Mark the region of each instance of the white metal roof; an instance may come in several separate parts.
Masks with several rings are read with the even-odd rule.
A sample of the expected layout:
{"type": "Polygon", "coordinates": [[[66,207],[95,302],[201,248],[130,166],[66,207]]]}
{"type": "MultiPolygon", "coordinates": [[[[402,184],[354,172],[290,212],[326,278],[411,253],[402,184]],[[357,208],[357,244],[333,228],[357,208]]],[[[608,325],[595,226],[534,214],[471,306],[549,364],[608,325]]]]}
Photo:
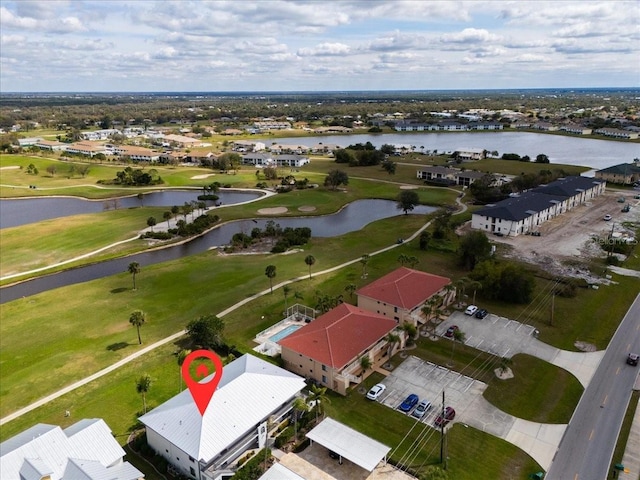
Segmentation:
{"type": "Polygon", "coordinates": [[[279,463],[276,463],[270,467],[258,480],[305,480],[304,478],[292,471],[286,467],[279,463]]]}
{"type": "MultiPolygon", "coordinates": [[[[304,378],[251,355],[247,354],[224,366],[222,378],[204,416],[201,415],[189,391],[185,390],[140,418],[141,422],[190,456],[207,463],[230,445],[253,429],[305,387],[304,378]]],[[[206,383],[211,376],[202,381],[206,383]]]]}
{"type": "Polygon", "coordinates": [[[131,467],[126,469],[110,467],[121,463],[125,453],[115,439],[106,423],[101,419],[83,420],[63,431],[59,426],[39,424],[0,444],[0,479],[5,480],[21,480],[21,475],[27,478],[41,478],[40,473],[51,473],[51,480],[76,478],[75,472],[77,471],[71,463],[71,458],[76,464],[91,463],[93,467],[90,472],[85,472],[86,478],[97,480],[132,480],[143,477],[142,473],[127,463],[121,464],[131,467]]]}
{"type": "Polygon", "coordinates": [[[344,458],[371,472],[387,455],[391,448],[356,431],[339,422],[330,418],[327,418],[305,435],[311,440],[320,444],[333,451],[344,458]]]}

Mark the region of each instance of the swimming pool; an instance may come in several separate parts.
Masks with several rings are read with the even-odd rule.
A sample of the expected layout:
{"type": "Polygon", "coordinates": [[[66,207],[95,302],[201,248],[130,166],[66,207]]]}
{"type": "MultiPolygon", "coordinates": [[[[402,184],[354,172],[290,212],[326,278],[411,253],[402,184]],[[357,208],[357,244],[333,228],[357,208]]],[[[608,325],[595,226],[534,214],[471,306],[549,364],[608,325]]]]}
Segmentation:
{"type": "Polygon", "coordinates": [[[284,338],[292,333],[302,327],[301,325],[290,325],[285,328],[277,333],[269,337],[269,341],[276,342],[284,338]]]}

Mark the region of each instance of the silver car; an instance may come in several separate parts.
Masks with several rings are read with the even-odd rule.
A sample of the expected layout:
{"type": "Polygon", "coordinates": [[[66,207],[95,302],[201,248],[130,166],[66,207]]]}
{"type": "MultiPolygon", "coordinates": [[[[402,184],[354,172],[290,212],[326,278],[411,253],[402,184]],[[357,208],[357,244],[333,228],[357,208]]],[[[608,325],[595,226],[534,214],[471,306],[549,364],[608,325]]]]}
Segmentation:
{"type": "Polygon", "coordinates": [[[430,402],[426,400],[422,400],[418,405],[411,414],[413,416],[417,418],[422,418],[431,408],[432,407],[430,402]]]}

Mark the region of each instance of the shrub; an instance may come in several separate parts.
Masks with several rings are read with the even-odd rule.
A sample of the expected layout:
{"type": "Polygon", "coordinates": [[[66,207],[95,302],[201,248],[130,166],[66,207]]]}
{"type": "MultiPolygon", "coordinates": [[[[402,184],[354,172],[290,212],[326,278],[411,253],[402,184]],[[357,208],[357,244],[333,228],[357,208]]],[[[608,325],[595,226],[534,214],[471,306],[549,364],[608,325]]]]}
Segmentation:
{"type": "Polygon", "coordinates": [[[287,443],[293,438],[295,431],[294,433],[294,428],[290,427],[286,427],[275,440],[275,446],[276,448],[280,448],[287,443]]]}
{"type": "Polygon", "coordinates": [[[247,462],[243,467],[238,470],[232,478],[232,480],[257,480],[263,473],[263,461],[267,456],[270,460],[271,452],[269,449],[263,449],[247,462]]]}
{"type": "Polygon", "coordinates": [[[296,453],[302,452],[304,450],[309,446],[311,441],[309,438],[305,438],[302,442],[300,442],[294,447],[293,452],[296,453]]]}

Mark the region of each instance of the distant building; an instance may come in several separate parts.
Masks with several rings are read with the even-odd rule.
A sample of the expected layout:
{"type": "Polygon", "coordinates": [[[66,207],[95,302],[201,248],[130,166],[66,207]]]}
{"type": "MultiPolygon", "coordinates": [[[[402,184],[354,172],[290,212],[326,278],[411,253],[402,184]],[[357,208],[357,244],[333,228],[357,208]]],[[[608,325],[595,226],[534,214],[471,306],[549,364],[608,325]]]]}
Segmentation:
{"type": "Polygon", "coordinates": [[[185,390],[141,417],[140,421],[145,425],[148,445],[167,460],[181,475],[200,480],[219,480],[231,478],[237,466],[236,460],[248,450],[265,446],[267,442],[267,427],[281,422],[290,413],[292,404],[306,385],[303,378],[254,356],[247,354],[224,366],[222,378],[205,412],[201,415],[189,391],[185,390]]]}
{"type": "Polygon", "coordinates": [[[453,168],[437,166],[429,166],[427,167],[423,167],[417,170],[417,178],[420,179],[437,183],[456,185],[463,186],[468,186],[480,178],[484,177],[484,173],[470,170],[462,170],[453,168]]]}
{"type": "Polygon", "coordinates": [[[266,146],[265,143],[257,141],[242,140],[238,140],[233,142],[232,150],[236,152],[242,152],[240,153],[249,152],[257,152],[265,150],[266,146]]]}
{"type": "Polygon", "coordinates": [[[101,419],[84,419],[64,429],[58,426],[43,424],[38,424],[0,444],[0,479],[5,480],[136,480],[144,478],[144,474],[124,460],[125,452],[115,439],[107,424],[101,419]]]}
{"type": "Polygon", "coordinates": [[[249,165],[265,167],[293,167],[298,168],[310,162],[308,157],[301,155],[276,155],[268,153],[252,153],[250,154],[243,155],[242,159],[243,165],[249,165]]]}
{"type": "Polygon", "coordinates": [[[361,365],[361,358],[365,356],[369,358],[372,367],[381,364],[387,357],[389,347],[386,336],[398,327],[397,322],[381,315],[349,304],[343,303],[278,341],[281,348],[281,355],[285,368],[300,375],[313,379],[319,383],[345,396],[349,387],[361,383],[372,370],[364,371],[361,365]]]}
{"type": "Polygon", "coordinates": [[[400,325],[406,322],[416,325],[426,322],[427,319],[422,316],[421,309],[430,300],[435,299],[436,306],[446,307],[454,300],[455,290],[452,286],[449,278],[405,267],[401,267],[380,278],[356,291],[358,306],[368,311],[375,312],[393,320],[400,325]]]}
{"type": "Polygon", "coordinates": [[[133,161],[141,161],[153,163],[159,161],[161,153],[150,149],[142,147],[126,145],[112,145],[112,153],[121,157],[126,157],[133,161]]]}
{"type": "Polygon", "coordinates": [[[486,158],[486,150],[479,148],[459,148],[454,151],[454,155],[456,159],[463,161],[473,161],[480,160],[486,158]]]}
{"type": "Polygon", "coordinates": [[[94,141],[103,141],[109,139],[113,135],[122,133],[117,129],[101,129],[103,130],[88,131],[84,131],[79,134],[83,140],[94,141]]]}
{"type": "Polygon", "coordinates": [[[20,147],[26,147],[35,145],[39,142],[43,140],[41,137],[28,137],[30,138],[26,138],[18,139],[18,143],[20,147]]]}
{"type": "Polygon", "coordinates": [[[597,134],[615,138],[628,139],[638,139],[639,137],[638,132],[613,128],[601,128],[595,130],[594,133],[597,134]]]}
{"type": "Polygon", "coordinates": [[[565,125],[561,127],[560,126],[560,131],[564,131],[568,133],[576,134],[581,135],[589,135],[592,133],[592,129],[581,125],[573,124],[568,124],[570,125],[565,125]]]}
{"type": "Polygon", "coordinates": [[[636,182],[640,182],[640,163],[629,163],[625,164],[620,164],[596,171],[595,178],[609,182],[619,184],[630,185],[636,182]]]}
{"type": "Polygon", "coordinates": [[[34,144],[37,147],[43,150],[58,151],[62,151],[66,150],[67,144],[57,141],[45,140],[41,140],[34,144]]]}
{"type": "Polygon", "coordinates": [[[81,141],[68,144],[66,147],[66,152],[70,153],[74,153],[87,156],[92,157],[100,153],[104,154],[108,153],[108,152],[104,145],[99,143],[93,143],[86,141],[81,141]]]}
{"type": "Polygon", "coordinates": [[[501,235],[516,236],[527,232],[536,231],[543,223],[576,207],[604,193],[606,182],[601,180],[579,176],[574,176],[560,179],[538,187],[516,196],[510,197],[495,204],[490,204],[472,214],[472,228],[501,235]]]}

